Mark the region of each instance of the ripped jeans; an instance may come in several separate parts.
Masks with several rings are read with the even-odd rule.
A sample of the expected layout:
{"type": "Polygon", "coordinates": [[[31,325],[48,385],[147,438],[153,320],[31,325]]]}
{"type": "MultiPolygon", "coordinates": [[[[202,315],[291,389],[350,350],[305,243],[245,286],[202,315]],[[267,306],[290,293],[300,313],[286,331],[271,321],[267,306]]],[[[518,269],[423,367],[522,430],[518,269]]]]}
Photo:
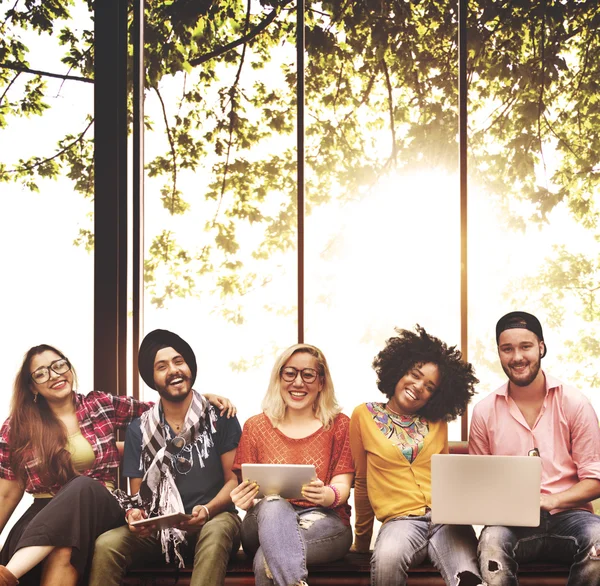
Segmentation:
{"type": "Polygon", "coordinates": [[[253,566],[256,586],[292,586],[307,578],[307,563],[326,563],[343,557],[348,551],[352,542],[352,532],[350,527],[344,524],[337,514],[328,508],[316,507],[307,509],[292,505],[286,500],[279,497],[265,497],[248,511],[243,521],[241,531],[242,546],[247,554],[254,555],[253,566]]]}
{"type": "Polygon", "coordinates": [[[409,567],[420,565],[428,558],[438,570],[448,586],[478,586],[483,583],[479,575],[476,553],[477,549],[477,541],[472,525],[443,525],[431,523],[431,512],[421,516],[408,516],[391,519],[383,524],[379,531],[371,560],[371,586],[405,586],[409,567]]]}
{"type": "Polygon", "coordinates": [[[485,527],[481,534],[479,544],[479,561],[482,575],[490,586],[518,586],[517,572],[519,562],[542,561],[563,562],[571,565],[567,586],[600,586],[600,517],[590,512],[582,510],[570,510],[551,515],[545,511],[541,512],[540,526],[534,528],[528,527],[509,527],[495,526],[485,527]]]}

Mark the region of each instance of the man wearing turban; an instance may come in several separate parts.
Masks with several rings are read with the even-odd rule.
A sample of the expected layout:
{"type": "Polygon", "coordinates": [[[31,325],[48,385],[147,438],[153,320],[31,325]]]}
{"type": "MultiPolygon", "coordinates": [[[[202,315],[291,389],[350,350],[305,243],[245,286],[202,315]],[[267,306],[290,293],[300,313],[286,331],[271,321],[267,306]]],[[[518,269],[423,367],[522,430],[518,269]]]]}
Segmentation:
{"type": "Polygon", "coordinates": [[[139,374],[147,385],[158,392],[160,399],[155,406],[130,424],[126,435],[123,473],[129,478],[132,497],[120,492],[119,499],[126,510],[127,525],[105,533],[97,540],[89,585],[94,586],[118,586],[129,567],[151,561],[162,554],[168,562],[176,562],[182,568],[187,558],[193,561],[192,586],[218,586],[223,584],[230,554],[239,548],[240,521],[229,495],[239,482],[231,470],[241,431],[237,418],[218,413],[205,397],[193,389],[197,371],[196,358],[190,345],[178,335],[166,330],[154,330],[145,337],[140,347],[138,361],[139,374]],[[175,513],[185,513],[188,517],[172,526],[154,525],[136,526],[134,522],[175,513]]]}

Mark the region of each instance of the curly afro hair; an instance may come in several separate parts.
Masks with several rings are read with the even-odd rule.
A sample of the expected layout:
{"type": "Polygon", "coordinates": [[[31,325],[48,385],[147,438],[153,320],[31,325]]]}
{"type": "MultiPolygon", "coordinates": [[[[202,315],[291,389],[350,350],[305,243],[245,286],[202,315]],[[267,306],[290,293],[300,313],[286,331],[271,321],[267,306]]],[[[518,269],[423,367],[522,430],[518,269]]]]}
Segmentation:
{"type": "Polygon", "coordinates": [[[417,413],[430,421],[451,421],[464,412],[475,391],[474,387],[480,381],[475,377],[473,366],[463,361],[461,352],[455,346],[449,347],[439,339],[429,334],[417,323],[416,332],[395,328],[398,335],[387,340],[385,348],[374,358],[373,366],[378,376],[377,387],[389,398],[393,397],[398,381],[414,367],[429,363],[437,364],[440,374],[440,385],[427,403],[417,413]]]}

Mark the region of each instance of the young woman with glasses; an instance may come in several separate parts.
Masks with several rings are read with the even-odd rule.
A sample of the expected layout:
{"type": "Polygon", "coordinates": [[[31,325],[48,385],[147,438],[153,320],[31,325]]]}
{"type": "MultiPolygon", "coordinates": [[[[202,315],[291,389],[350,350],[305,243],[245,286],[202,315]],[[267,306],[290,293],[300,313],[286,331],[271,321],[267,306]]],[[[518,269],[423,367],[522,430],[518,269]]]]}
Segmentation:
{"type": "MultiPolygon", "coordinates": [[[[0,532],[4,527],[26,491],[34,496],[34,502],[12,529],[1,551],[0,586],[33,584],[45,586],[74,586],[88,570],[96,537],[105,531],[125,523],[124,512],[110,492],[115,486],[120,458],[116,443],[116,433],[149,408],[153,404],[95,391],[85,396],[75,391],[76,375],[67,357],[51,345],[38,345],[28,351],[15,380],[9,417],[0,430],[0,532]]],[[[211,402],[221,406],[222,397],[210,397],[211,402]]]]}
{"type": "Polygon", "coordinates": [[[448,453],[447,421],[454,419],[465,410],[473,394],[476,382],[471,364],[463,362],[461,353],[417,326],[416,331],[397,330],[399,335],[388,340],[385,347],[375,358],[373,365],[378,377],[378,388],[388,399],[384,402],[372,402],[360,405],[353,412],[350,431],[352,453],[356,467],[355,492],[356,521],[354,549],[359,552],[369,552],[375,516],[383,524],[379,531],[371,560],[371,583],[375,586],[406,585],[408,568],[429,559],[436,567],[448,585],[473,586],[482,584],[477,563],[477,541],[472,527],[432,524],[431,519],[431,458],[433,454],[448,453]]]}
{"type": "Polygon", "coordinates": [[[347,502],[353,478],[353,469],[349,441],[349,418],[341,412],[335,398],[333,385],[325,357],[318,348],[305,344],[298,344],[287,349],[276,361],[262,406],[264,412],[247,420],[244,426],[233,469],[240,477],[241,463],[314,464],[318,478],[303,487],[302,499],[289,501],[276,496],[270,496],[257,501],[259,486],[245,479],[231,494],[234,505],[247,511],[241,531],[243,549],[250,555],[254,554],[254,573],[257,586],[269,585],[284,586],[306,584],[307,564],[328,562],[343,557],[351,545],[350,508],[347,502]]]}

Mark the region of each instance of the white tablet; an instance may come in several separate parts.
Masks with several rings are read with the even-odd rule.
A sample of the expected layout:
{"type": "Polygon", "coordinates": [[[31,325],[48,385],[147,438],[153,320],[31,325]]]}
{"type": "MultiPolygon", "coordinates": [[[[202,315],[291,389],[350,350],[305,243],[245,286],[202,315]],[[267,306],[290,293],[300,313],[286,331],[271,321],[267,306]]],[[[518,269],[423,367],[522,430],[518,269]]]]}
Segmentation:
{"type": "Polygon", "coordinates": [[[152,525],[154,525],[157,530],[175,526],[181,522],[191,519],[191,515],[178,512],[170,514],[152,517],[132,522],[130,524],[135,527],[142,527],[152,525]]]}
{"type": "Polygon", "coordinates": [[[259,485],[259,489],[258,498],[270,495],[278,495],[287,499],[302,499],[301,490],[302,486],[317,478],[315,465],[288,464],[251,464],[247,463],[241,465],[242,475],[242,479],[255,482],[259,485]]]}

